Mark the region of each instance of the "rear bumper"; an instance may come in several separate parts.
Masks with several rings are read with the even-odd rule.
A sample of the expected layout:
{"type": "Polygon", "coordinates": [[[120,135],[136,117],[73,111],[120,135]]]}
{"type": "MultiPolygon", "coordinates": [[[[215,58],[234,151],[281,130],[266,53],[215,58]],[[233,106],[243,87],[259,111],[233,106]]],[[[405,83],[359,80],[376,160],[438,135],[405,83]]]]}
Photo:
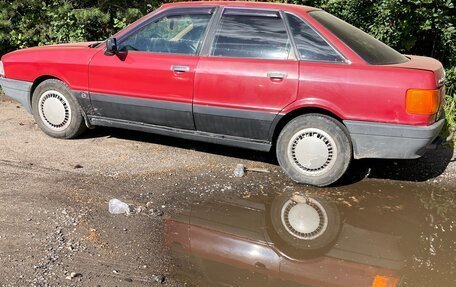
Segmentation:
{"type": "Polygon", "coordinates": [[[4,78],[0,78],[0,84],[6,96],[21,104],[28,112],[31,112],[30,92],[32,87],[32,83],[30,82],[4,78]]]}
{"type": "Polygon", "coordinates": [[[344,121],[352,140],[355,159],[368,158],[405,159],[413,159],[418,158],[424,154],[427,149],[438,136],[446,120],[442,119],[432,125],[423,127],[405,125],[380,123],[359,121],[344,121]]]}

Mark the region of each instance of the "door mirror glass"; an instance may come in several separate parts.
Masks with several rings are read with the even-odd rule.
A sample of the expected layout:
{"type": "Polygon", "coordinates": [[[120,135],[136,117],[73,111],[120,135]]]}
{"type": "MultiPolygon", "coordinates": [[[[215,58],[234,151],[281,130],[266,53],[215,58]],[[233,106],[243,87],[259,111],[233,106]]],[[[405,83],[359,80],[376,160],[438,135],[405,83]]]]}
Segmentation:
{"type": "Polygon", "coordinates": [[[117,41],[116,38],[109,38],[106,43],[106,54],[109,55],[113,55],[117,53],[118,51],[117,45],[117,41]]]}

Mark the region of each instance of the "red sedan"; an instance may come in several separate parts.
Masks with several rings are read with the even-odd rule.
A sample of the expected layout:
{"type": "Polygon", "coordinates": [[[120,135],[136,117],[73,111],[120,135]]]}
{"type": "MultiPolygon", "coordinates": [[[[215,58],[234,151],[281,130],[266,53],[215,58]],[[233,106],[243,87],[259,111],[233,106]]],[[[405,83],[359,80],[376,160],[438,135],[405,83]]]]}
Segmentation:
{"type": "Polygon", "coordinates": [[[275,148],[278,160],[285,172],[295,181],[320,186],[328,185],[338,180],[346,171],[352,158],[418,158],[438,135],[444,123],[442,108],[445,76],[441,63],[431,58],[403,55],[360,30],[319,9],[296,5],[243,2],[191,2],[167,4],[131,25],[103,43],[85,43],[45,46],[16,51],[3,56],[0,65],[0,82],[6,95],[18,101],[33,114],[38,125],[48,135],[59,138],[74,138],[91,126],[111,126],[265,151],[275,148]]]}

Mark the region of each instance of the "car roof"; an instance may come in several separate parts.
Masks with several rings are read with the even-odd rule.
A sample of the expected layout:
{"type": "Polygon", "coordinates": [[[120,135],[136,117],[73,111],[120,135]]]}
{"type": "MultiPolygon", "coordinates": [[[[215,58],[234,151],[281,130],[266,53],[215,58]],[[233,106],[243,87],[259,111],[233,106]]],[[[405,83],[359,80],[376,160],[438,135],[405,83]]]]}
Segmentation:
{"type": "Polygon", "coordinates": [[[263,2],[258,2],[236,1],[192,1],[190,2],[178,2],[162,4],[164,8],[177,7],[202,6],[206,6],[210,5],[215,6],[241,7],[258,8],[271,9],[275,9],[291,11],[307,12],[320,9],[308,6],[299,5],[279,3],[263,2]]]}

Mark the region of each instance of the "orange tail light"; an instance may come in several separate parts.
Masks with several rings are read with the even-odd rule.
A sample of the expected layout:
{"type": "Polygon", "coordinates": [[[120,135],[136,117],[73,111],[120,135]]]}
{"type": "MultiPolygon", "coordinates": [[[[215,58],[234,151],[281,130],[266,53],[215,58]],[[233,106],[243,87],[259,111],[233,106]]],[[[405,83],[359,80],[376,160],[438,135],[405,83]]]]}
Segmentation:
{"type": "Polygon", "coordinates": [[[406,98],[406,111],[411,114],[429,115],[435,114],[438,110],[440,102],[439,90],[411,89],[407,91],[406,98]]]}
{"type": "Polygon", "coordinates": [[[376,276],[375,276],[374,280],[371,286],[372,287],[397,287],[398,283],[399,283],[399,279],[394,277],[384,276],[378,275],[376,276]]]}

